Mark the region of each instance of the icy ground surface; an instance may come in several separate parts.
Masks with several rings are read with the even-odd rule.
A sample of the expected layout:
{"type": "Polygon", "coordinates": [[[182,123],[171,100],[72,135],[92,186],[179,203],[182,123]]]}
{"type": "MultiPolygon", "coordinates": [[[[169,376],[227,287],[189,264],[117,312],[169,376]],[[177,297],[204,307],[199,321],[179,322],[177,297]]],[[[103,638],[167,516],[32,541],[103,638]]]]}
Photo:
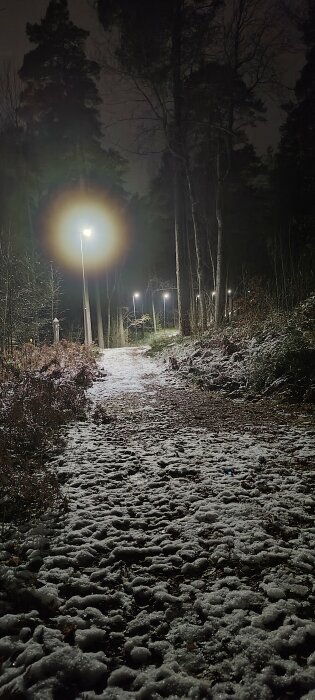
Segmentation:
{"type": "Polygon", "coordinates": [[[28,533],[17,557],[7,541],[0,550],[5,594],[0,594],[0,660],[2,664],[0,698],[70,699],[153,700],[181,698],[227,700],[315,698],[314,549],[315,540],[313,478],[314,436],[309,417],[292,416],[269,404],[252,404],[224,399],[181,385],[175,375],[163,371],[139,349],[105,351],[102,362],[107,375],[89,391],[92,402],[103,405],[113,421],[105,425],[92,418],[67,428],[66,447],[55,463],[69,508],[54,519],[49,515],[28,533]]]}

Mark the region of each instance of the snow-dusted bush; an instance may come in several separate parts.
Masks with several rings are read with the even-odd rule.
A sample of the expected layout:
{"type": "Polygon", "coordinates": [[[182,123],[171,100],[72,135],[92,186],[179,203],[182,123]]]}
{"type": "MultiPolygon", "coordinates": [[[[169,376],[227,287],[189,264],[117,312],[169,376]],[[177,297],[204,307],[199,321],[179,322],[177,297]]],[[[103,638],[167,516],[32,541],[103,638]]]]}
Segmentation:
{"type": "Polygon", "coordinates": [[[87,346],[63,340],[56,345],[46,346],[35,346],[31,344],[26,344],[19,349],[15,350],[12,356],[2,361],[2,376],[5,371],[10,371],[14,373],[22,372],[40,372],[41,375],[48,376],[57,379],[63,377],[72,379],[78,383],[87,386],[92,382],[92,377],[96,370],[96,361],[97,349],[93,346],[87,346]]]}
{"type": "Polygon", "coordinates": [[[311,296],[289,314],[277,311],[262,293],[256,292],[244,311],[244,316],[237,316],[232,324],[219,330],[212,330],[197,340],[192,338],[186,339],[180,344],[173,343],[172,348],[164,348],[162,357],[168,362],[171,369],[177,369],[186,374],[199,385],[214,391],[223,391],[227,394],[237,398],[246,393],[266,395],[280,393],[284,399],[289,400],[311,402],[315,401],[315,295],[311,296]]]}
{"type": "Polygon", "coordinates": [[[266,337],[262,344],[259,352],[252,363],[252,367],[250,375],[250,385],[259,391],[268,391],[279,389],[286,390],[287,397],[298,400],[302,399],[311,400],[313,392],[312,388],[315,378],[315,348],[310,346],[303,333],[298,329],[288,325],[280,334],[272,338],[266,337]]]}
{"type": "Polygon", "coordinates": [[[61,343],[57,346],[38,348],[26,346],[9,359],[2,358],[1,363],[0,386],[0,514],[4,529],[6,523],[30,519],[55,503],[60,497],[58,481],[53,473],[49,471],[45,465],[45,460],[56,439],[56,435],[62,426],[71,419],[83,417],[87,400],[83,388],[89,385],[96,370],[96,363],[91,351],[73,343],[61,343]]]}
{"type": "Polygon", "coordinates": [[[160,332],[156,334],[153,334],[146,339],[151,348],[148,353],[151,357],[159,353],[165,349],[177,345],[183,341],[179,334],[175,333],[165,332],[160,332]]]}
{"type": "Polygon", "coordinates": [[[292,314],[284,320],[280,326],[272,325],[268,318],[265,326],[268,330],[264,333],[260,343],[260,350],[253,359],[250,380],[251,385],[259,391],[280,388],[286,392],[288,398],[299,400],[303,399],[313,401],[315,397],[315,295],[296,307],[292,314]]]}

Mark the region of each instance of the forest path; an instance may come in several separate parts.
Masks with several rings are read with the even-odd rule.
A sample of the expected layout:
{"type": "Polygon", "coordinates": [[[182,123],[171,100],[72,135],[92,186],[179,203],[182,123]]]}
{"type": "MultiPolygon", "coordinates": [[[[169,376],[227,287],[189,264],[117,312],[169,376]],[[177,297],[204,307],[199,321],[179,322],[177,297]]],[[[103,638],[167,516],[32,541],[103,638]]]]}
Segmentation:
{"type": "Polygon", "coordinates": [[[29,533],[25,544],[26,570],[38,558],[35,589],[28,604],[22,600],[19,613],[0,628],[0,653],[11,643],[15,663],[5,662],[0,698],[13,698],[159,700],[163,698],[237,698],[241,700],[314,697],[307,693],[315,686],[315,626],[312,617],[312,579],[315,563],[312,483],[315,434],[305,416],[300,420],[272,404],[230,401],[184,385],[177,377],[146,356],[144,347],[104,351],[100,363],[106,374],[87,392],[94,405],[87,420],[68,427],[63,455],[54,461],[69,507],[53,526],[44,522],[29,533]],[[100,405],[105,409],[108,422],[100,422],[100,405]]]}

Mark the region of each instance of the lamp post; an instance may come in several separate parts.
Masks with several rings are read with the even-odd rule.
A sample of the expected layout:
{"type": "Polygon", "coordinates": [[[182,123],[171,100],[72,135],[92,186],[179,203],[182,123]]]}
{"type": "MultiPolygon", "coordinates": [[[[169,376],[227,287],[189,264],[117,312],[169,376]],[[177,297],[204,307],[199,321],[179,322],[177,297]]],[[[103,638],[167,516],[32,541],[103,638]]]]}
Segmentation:
{"type": "Polygon", "coordinates": [[[86,345],[92,344],[92,338],[91,319],[89,297],[88,288],[86,279],[85,274],[84,257],[83,242],[83,236],[88,239],[92,234],[92,230],[89,228],[85,228],[80,231],[81,260],[82,266],[83,294],[83,306],[84,328],[84,341],[86,345]]]}
{"type": "Polygon", "coordinates": [[[133,308],[135,324],[135,336],[137,340],[137,333],[136,316],[136,308],[135,299],[137,299],[141,296],[140,295],[138,292],[134,292],[133,297],[133,308]]]}
{"type": "Polygon", "coordinates": [[[163,296],[164,314],[164,329],[165,331],[166,323],[166,299],[170,298],[169,297],[169,293],[164,293],[163,296]]]}
{"type": "Polygon", "coordinates": [[[211,299],[212,303],[211,308],[211,318],[213,322],[215,318],[215,302],[216,292],[214,289],[211,293],[211,299]]]}
{"type": "Polygon", "coordinates": [[[139,298],[140,294],[137,292],[136,291],[133,295],[133,304],[134,318],[136,321],[136,312],[135,299],[139,298]]]}
{"type": "Polygon", "coordinates": [[[232,290],[230,289],[227,290],[228,300],[228,317],[230,321],[232,320],[233,308],[233,299],[232,290]]]}

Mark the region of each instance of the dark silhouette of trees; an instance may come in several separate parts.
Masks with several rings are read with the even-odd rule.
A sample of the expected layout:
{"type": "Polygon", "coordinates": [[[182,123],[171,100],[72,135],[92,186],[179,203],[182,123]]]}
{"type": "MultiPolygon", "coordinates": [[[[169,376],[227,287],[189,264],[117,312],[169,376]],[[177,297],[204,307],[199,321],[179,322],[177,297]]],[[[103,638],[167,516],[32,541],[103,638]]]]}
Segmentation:
{"type": "MultiPolygon", "coordinates": [[[[116,54],[119,70],[129,77],[151,109],[151,115],[162,132],[173,161],[174,211],[176,257],[176,265],[180,327],[182,334],[190,333],[190,300],[185,200],[188,194],[190,199],[192,220],[194,225],[197,262],[197,272],[200,290],[201,308],[204,309],[204,291],[203,268],[201,257],[200,231],[194,193],[189,174],[189,160],[185,142],[187,104],[186,82],[192,70],[196,66],[204,48],[208,46],[214,18],[222,0],[214,0],[210,2],[189,2],[185,0],[162,0],[158,3],[144,3],[138,0],[132,3],[122,0],[118,2],[104,2],[100,0],[97,4],[99,16],[104,28],[109,31],[114,25],[119,36],[116,54]]],[[[203,325],[205,313],[202,313],[203,325]]]]}
{"type": "Polygon", "coordinates": [[[25,56],[18,75],[21,87],[14,110],[13,105],[16,84],[7,69],[0,81],[0,89],[6,92],[6,118],[0,134],[0,150],[5,159],[6,166],[1,176],[7,213],[6,226],[14,245],[15,254],[20,255],[16,244],[19,239],[28,256],[32,259],[41,254],[45,206],[55,194],[68,188],[87,190],[95,186],[119,199],[124,197],[123,184],[125,161],[114,149],[105,150],[102,145],[102,129],[98,111],[101,103],[97,83],[99,75],[99,67],[96,62],[88,59],[85,53],[85,44],[90,32],[76,26],[70,19],[67,0],[50,0],[45,16],[39,23],[27,24],[26,32],[33,47],[25,56]],[[13,206],[9,207],[12,198],[13,206]]]}
{"type": "Polygon", "coordinates": [[[273,195],[273,217],[276,234],[272,244],[272,254],[275,271],[277,296],[281,304],[290,307],[312,290],[313,283],[314,267],[315,185],[314,179],[315,157],[315,137],[314,133],[315,113],[315,86],[314,82],[315,60],[315,0],[307,0],[308,12],[301,17],[294,13],[293,19],[301,34],[306,47],[306,62],[295,85],[294,98],[289,104],[284,105],[286,120],[281,130],[282,134],[278,152],[274,158],[271,168],[271,191],[273,195]]]}
{"type": "Polygon", "coordinates": [[[98,109],[100,102],[96,81],[99,75],[99,68],[96,62],[87,59],[84,50],[85,43],[89,34],[86,30],[76,27],[70,19],[67,0],[51,0],[45,16],[39,24],[27,24],[26,31],[30,42],[36,46],[25,56],[19,75],[23,85],[21,96],[21,117],[25,126],[27,142],[31,151],[31,165],[36,164],[41,180],[49,184],[59,185],[63,182],[76,181],[90,173],[91,165],[99,153],[101,130],[98,114],[98,109]]]}
{"type": "MultiPolygon", "coordinates": [[[[229,189],[236,175],[231,171],[239,161],[233,151],[247,148],[246,127],[254,125],[263,113],[263,92],[276,82],[276,58],[283,47],[285,38],[281,27],[278,4],[264,0],[234,0],[225,6],[221,1],[209,3],[185,0],[151,3],[98,0],[97,5],[100,19],[105,29],[116,28],[118,71],[129,77],[151,109],[151,117],[163,131],[167,147],[172,155],[174,174],[175,234],[180,316],[187,319],[190,301],[188,264],[187,225],[191,225],[193,231],[195,267],[198,282],[199,326],[203,331],[207,324],[206,294],[209,286],[209,272],[205,254],[210,223],[204,219],[205,206],[198,176],[200,169],[208,173],[208,196],[215,201],[216,242],[211,252],[215,283],[215,318],[217,326],[223,321],[225,308],[227,264],[227,238],[225,220],[225,202],[229,197],[229,189]],[[207,167],[202,163],[207,158],[207,167]]],[[[181,320],[181,331],[188,332],[189,324],[185,322],[181,320]]]]}
{"type": "Polygon", "coordinates": [[[279,173],[282,183],[282,190],[285,197],[282,208],[282,216],[284,215],[287,225],[291,221],[294,236],[300,247],[310,242],[313,235],[315,216],[315,182],[314,178],[315,156],[315,134],[314,130],[315,118],[315,84],[314,80],[315,68],[315,5],[314,0],[309,0],[308,5],[308,17],[300,26],[306,46],[306,61],[295,87],[295,100],[285,107],[287,118],[282,130],[278,161],[279,165],[279,173]]]}
{"type": "MultiPolygon", "coordinates": [[[[99,17],[114,50],[105,57],[111,73],[131,82],[145,108],[140,117],[147,143],[153,132],[158,134],[165,150],[161,168],[148,196],[128,198],[123,189],[125,161],[115,150],[105,150],[99,112],[101,101],[98,89],[99,65],[85,55],[88,32],[71,22],[67,0],[51,0],[42,21],[26,27],[32,48],[25,56],[18,77],[10,64],[4,64],[0,73],[0,153],[2,160],[0,199],[1,246],[10,268],[10,275],[3,275],[1,296],[4,301],[5,328],[9,328],[9,297],[19,287],[14,277],[19,256],[34,282],[43,219],[37,215],[54,194],[74,185],[83,190],[98,185],[118,199],[134,226],[136,244],[133,253],[127,253],[124,266],[112,275],[114,293],[110,293],[111,281],[108,277],[105,289],[123,306],[123,274],[129,283],[134,279],[163,278],[163,269],[170,280],[175,257],[180,329],[185,336],[192,328],[204,331],[215,313],[215,323],[220,326],[226,314],[227,290],[247,267],[251,272],[265,271],[268,249],[272,265],[277,254],[283,269],[289,264],[294,272],[294,260],[310,259],[315,215],[314,166],[315,152],[314,129],[315,0],[308,0],[308,19],[296,17],[307,48],[306,63],[295,88],[295,100],[285,107],[287,116],[277,157],[269,160],[271,186],[268,192],[265,164],[258,159],[248,139],[248,129],[263,118],[265,93],[277,85],[277,57],[287,44],[277,1],[267,0],[162,0],[152,3],[141,0],[95,0],[99,17]],[[173,225],[175,242],[170,243],[170,230],[173,225]]],[[[105,286],[96,289],[99,329],[105,286]]]]}

